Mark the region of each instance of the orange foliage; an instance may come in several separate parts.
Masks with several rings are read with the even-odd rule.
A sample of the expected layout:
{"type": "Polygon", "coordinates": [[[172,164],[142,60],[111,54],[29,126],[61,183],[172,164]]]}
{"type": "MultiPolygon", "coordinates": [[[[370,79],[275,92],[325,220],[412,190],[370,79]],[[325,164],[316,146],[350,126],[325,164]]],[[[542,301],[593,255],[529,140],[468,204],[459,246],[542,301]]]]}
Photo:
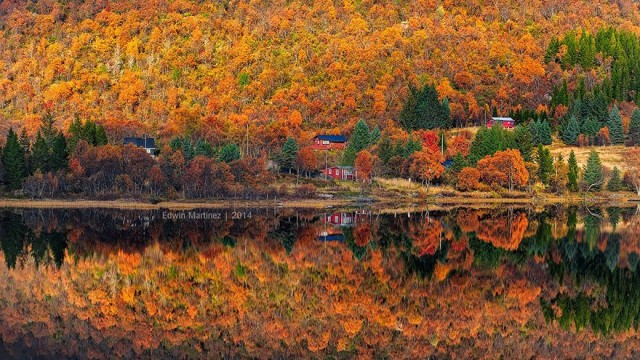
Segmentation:
{"type": "Polygon", "coordinates": [[[481,178],[482,182],[492,185],[497,185],[510,188],[510,190],[516,187],[522,187],[526,185],[529,178],[529,174],[519,151],[517,150],[506,150],[497,152],[492,156],[485,157],[478,162],[477,167],[481,174],[481,178]]]}
{"type": "Polygon", "coordinates": [[[507,217],[488,218],[481,221],[477,231],[478,238],[491,243],[493,246],[507,250],[517,250],[523,238],[528,226],[528,219],[524,213],[521,213],[512,218],[507,216],[507,217]]]}
{"type": "Polygon", "coordinates": [[[457,177],[456,188],[462,191],[470,191],[477,190],[480,184],[480,179],[481,175],[480,171],[474,168],[466,167],[460,171],[457,177]]]}

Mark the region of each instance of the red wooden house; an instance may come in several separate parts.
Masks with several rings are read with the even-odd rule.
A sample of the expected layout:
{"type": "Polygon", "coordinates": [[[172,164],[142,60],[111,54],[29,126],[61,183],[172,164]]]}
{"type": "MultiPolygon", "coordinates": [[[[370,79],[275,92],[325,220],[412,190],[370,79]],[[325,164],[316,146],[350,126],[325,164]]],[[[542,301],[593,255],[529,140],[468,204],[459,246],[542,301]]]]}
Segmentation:
{"type": "Polygon", "coordinates": [[[357,170],[352,167],[348,166],[335,166],[326,168],[322,171],[325,175],[332,178],[336,180],[353,180],[357,179],[357,170]]]}
{"type": "Polygon", "coordinates": [[[493,117],[487,122],[487,127],[490,128],[495,124],[501,124],[503,128],[507,129],[511,129],[515,127],[515,120],[509,117],[493,117]]]}
{"type": "Polygon", "coordinates": [[[318,135],[314,138],[314,142],[312,146],[313,149],[322,150],[338,149],[338,150],[346,148],[347,138],[341,135],[318,135]]]}

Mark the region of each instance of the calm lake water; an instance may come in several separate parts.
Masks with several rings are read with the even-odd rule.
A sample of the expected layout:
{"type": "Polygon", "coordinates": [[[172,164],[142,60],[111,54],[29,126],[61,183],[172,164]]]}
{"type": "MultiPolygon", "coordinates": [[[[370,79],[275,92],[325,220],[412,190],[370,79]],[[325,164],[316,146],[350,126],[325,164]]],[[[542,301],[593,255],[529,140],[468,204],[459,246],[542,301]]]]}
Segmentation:
{"type": "Polygon", "coordinates": [[[184,212],[109,210],[0,210],[0,358],[351,358],[355,357],[378,358],[638,358],[640,310],[640,212],[635,208],[513,208],[383,213],[366,210],[332,211],[281,209],[203,210],[184,212]]]}

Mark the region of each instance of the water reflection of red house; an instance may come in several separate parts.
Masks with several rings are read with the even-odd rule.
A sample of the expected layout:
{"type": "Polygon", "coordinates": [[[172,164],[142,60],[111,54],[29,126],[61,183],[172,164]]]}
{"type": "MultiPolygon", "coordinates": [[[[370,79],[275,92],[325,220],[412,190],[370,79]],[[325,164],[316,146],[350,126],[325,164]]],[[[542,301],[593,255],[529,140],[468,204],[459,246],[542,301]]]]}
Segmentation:
{"type": "Polygon", "coordinates": [[[352,226],[356,223],[369,221],[368,219],[371,214],[370,210],[359,210],[352,213],[340,212],[325,215],[322,220],[323,224],[322,230],[318,234],[318,239],[321,241],[344,241],[344,236],[342,229],[344,227],[348,227],[352,226]]]}
{"type": "Polygon", "coordinates": [[[352,225],[354,222],[354,218],[353,214],[347,213],[333,213],[335,214],[327,215],[325,219],[326,223],[333,225],[341,226],[345,226],[352,225]]]}

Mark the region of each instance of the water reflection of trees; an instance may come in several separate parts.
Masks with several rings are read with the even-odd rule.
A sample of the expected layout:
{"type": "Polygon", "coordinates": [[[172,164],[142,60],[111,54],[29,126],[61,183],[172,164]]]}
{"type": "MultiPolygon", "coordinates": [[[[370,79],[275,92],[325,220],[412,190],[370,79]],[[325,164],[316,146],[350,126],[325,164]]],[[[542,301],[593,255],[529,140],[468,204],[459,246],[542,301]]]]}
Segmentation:
{"type": "MultiPolygon", "coordinates": [[[[450,329],[456,318],[473,316],[466,313],[473,306],[487,308],[499,315],[510,298],[517,299],[518,315],[501,314],[521,324],[536,321],[536,314],[561,328],[590,329],[604,335],[637,327],[640,308],[640,281],[637,274],[640,222],[632,209],[594,209],[557,207],[538,211],[531,209],[476,210],[460,209],[448,212],[379,215],[350,213],[351,222],[334,224],[326,220],[330,214],[285,209],[254,212],[252,219],[210,221],[162,220],[161,212],[86,210],[6,211],[0,214],[0,242],[7,266],[15,269],[33,261],[35,267],[68,264],[67,273],[75,276],[73,266],[78,263],[96,279],[88,304],[104,306],[95,321],[101,326],[118,322],[109,318],[109,295],[117,299],[123,313],[135,308],[136,314],[167,311],[167,327],[173,317],[188,318],[195,329],[202,320],[191,313],[215,314],[218,332],[239,338],[232,325],[241,318],[247,337],[255,336],[253,343],[245,338],[245,346],[266,346],[256,329],[279,336],[288,345],[321,351],[331,348],[326,332],[349,335],[339,348],[346,349],[369,332],[396,334],[426,340],[423,328],[430,321],[450,329]],[[453,312],[429,319],[420,312],[426,311],[435,316],[434,303],[447,301],[453,312]],[[291,339],[292,332],[317,335],[291,339]],[[452,299],[437,298],[447,293],[468,295],[451,295],[452,299]],[[467,303],[475,295],[483,302],[467,303]],[[147,290],[158,286],[158,293],[147,290]],[[268,313],[269,324],[262,323],[268,313]],[[534,299],[535,308],[527,306],[534,299]],[[384,324],[383,332],[376,324],[384,324]]],[[[498,318],[481,326],[494,326],[502,332],[510,325],[498,318]]],[[[479,342],[483,341],[469,332],[455,335],[479,342]]],[[[240,351],[247,356],[256,355],[248,347],[240,351]]],[[[474,324],[455,324],[461,329],[474,324]]]]}

